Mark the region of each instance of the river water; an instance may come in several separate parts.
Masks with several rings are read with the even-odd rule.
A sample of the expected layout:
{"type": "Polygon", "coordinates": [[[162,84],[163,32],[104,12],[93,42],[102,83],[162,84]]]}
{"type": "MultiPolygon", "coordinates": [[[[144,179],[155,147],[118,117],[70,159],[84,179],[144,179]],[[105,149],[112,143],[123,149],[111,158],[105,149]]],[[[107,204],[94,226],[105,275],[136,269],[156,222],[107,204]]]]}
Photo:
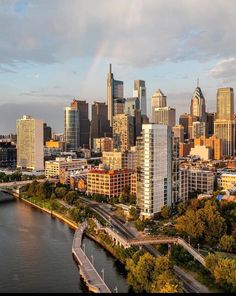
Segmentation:
{"type": "MultiPolygon", "coordinates": [[[[50,293],[71,292],[84,293],[88,291],[80,277],[78,268],[72,257],[71,249],[74,232],[66,225],[60,221],[20,201],[12,201],[10,202],[0,203],[0,293],[7,292],[18,292],[25,293],[32,292],[50,293]]],[[[107,252],[96,243],[88,238],[84,238],[85,250],[88,257],[92,260],[92,255],[97,270],[100,274],[104,267],[104,272],[105,282],[113,293],[116,286],[119,292],[129,292],[129,287],[126,280],[125,271],[122,265],[107,252]]]]}

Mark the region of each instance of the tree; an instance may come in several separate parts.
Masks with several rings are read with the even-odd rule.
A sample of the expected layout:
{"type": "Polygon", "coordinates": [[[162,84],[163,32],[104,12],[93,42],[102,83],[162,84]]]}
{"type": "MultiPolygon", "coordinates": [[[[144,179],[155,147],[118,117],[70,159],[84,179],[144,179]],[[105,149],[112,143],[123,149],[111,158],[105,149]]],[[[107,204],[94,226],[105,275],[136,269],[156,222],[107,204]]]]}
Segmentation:
{"type": "Polygon", "coordinates": [[[70,191],[66,194],[65,199],[65,200],[69,205],[73,205],[77,198],[77,193],[74,191],[70,191]]]}
{"type": "Polygon", "coordinates": [[[234,250],[235,246],[235,240],[233,236],[231,235],[223,235],[220,240],[220,248],[222,251],[231,252],[234,250]]]}
{"type": "Polygon", "coordinates": [[[203,234],[204,228],[204,224],[201,219],[201,218],[197,212],[191,209],[188,209],[185,215],[182,216],[178,218],[175,226],[176,228],[176,230],[191,236],[191,237],[196,239],[197,241],[203,234]]]}
{"type": "Polygon", "coordinates": [[[180,202],[177,206],[177,211],[179,216],[183,215],[186,211],[187,208],[187,204],[183,202],[180,202]]]}
{"type": "Polygon", "coordinates": [[[55,193],[57,197],[58,198],[64,198],[67,192],[67,189],[64,187],[58,187],[55,189],[55,193]]]}
{"type": "Polygon", "coordinates": [[[234,259],[224,258],[214,254],[209,254],[206,258],[206,266],[209,270],[214,278],[216,283],[227,290],[229,292],[236,292],[236,260],[234,259]]]}
{"type": "Polygon", "coordinates": [[[170,218],[172,213],[172,209],[171,206],[163,206],[161,210],[161,216],[165,219],[166,219],[170,218]]]}
{"type": "Polygon", "coordinates": [[[136,208],[135,207],[131,207],[129,211],[129,214],[132,218],[137,219],[138,219],[139,215],[139,214],[136,208]]]}
{"type": "Polygon", "coordinates": [[[180,284],[171,272],[167,270],[164,271],[156,277],[152,285],[151,290],[152,293],[179,293],[183,292],[182,288],[180,284]]]}
{"type": "Polygon", "coordinates": [[[205,204],[204,208],[198,210],[197,212],[200,217],[200,218],[204,224],[203,235],[204,233],[204,238],[207,243],[212,246],[216,245],[219,241],[219,240],[226,232],[227,226],[226,228],[225,218],[221,217],[220,213],[216,204],[208,200],[205,204]]]}

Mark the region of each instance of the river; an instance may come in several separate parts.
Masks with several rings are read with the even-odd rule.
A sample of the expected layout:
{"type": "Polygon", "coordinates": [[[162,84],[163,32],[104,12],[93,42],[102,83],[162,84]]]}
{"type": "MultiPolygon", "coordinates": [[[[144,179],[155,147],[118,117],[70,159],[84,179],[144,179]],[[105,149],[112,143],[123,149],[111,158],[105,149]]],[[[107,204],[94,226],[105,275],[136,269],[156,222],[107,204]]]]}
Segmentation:
{"type": "MultiPolygon", "coordinates": [[[[80,277],[78,268],[72,257],[71,249],[74,232],[66,225],[60,221],[28,205],[21,201],[12,201],[10,202],[0,203],[0,293],[16,292],[27,293],[39,292],[44,293],[48,292],[50,293],[71,292],[84,293],[88,291],[80,277]]],[[[129,292],[129,287],[126,280],[124,267],[107,252],[96,243],[89,238],[85,237],[83,241],[87,256],[92,260],[93,255],[95,265],[99,274],[104,267],[104,272],[105,282],[113,293],[116,286],[119,292],[129,292]]],[[[0,192],[0,195],[4,194],[0,192]]]]}

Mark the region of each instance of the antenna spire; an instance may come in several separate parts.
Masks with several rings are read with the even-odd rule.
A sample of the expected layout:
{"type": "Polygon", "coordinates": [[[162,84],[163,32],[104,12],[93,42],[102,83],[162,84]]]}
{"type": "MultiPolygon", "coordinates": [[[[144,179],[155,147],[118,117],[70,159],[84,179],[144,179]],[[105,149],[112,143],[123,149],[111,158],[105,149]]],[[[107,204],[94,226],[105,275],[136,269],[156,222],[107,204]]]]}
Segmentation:
{"type": "Polygon", "coordinates": [[[199,87],[199,76],[197,79],[197,87],[199,87]]]}

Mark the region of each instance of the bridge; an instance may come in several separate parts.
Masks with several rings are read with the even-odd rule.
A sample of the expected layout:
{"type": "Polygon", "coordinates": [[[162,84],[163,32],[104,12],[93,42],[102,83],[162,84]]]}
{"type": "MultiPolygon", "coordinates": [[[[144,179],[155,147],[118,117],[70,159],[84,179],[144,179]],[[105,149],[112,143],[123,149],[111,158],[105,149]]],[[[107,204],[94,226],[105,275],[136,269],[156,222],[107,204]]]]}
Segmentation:
{"type": "Polygon", "coordinates": [[[136,238],[137,239],[131,239],[127,240],[127,243],[133,246],[149,245],[154,244],[178,244],[182,246],[185,249],[198,261],[204,266],[206,266],[205,260],[203,256],[194,248],[183,239],[179,237],[174,237],[148,236],[140,239],[136,238]]]}
{"type": "Polygon", "coordinates": [[[82,249],[82,239],[83,233],[87,226],[87,221],[86,221],[82,223],[82,224],[76,231],[74,236],[72,248],[72,253],[79,264],[80,266],[80,273],[83,278],[85,281],[90,291],[97,293],[111,293],[111,292],[92,264],[89,260],[86,255],[82,249]]]}
{"type": "Polygon", "coordinates": [[[30,184],[34,181],[36,180],[38,182],[43,182],[47,181],[55,183],[59,181],[58,179],[49,178],[47,179],[40,179],[28,180],[22,181],[8,182],[0,183],[0,190],[3,189],[8,189],[16,187],[24,186],[25,185],[30,184]]]}

